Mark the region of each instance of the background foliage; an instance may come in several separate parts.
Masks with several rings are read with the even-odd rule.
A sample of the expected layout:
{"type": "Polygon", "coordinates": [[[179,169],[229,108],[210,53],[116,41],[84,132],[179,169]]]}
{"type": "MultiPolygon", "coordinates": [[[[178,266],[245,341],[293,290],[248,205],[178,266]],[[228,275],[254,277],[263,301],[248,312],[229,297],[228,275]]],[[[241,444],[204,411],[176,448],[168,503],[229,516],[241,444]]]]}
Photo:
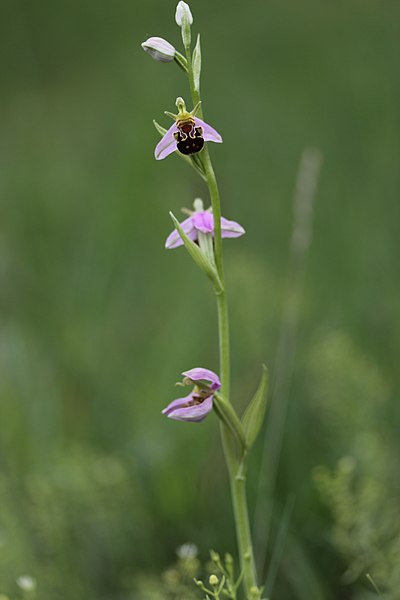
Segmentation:
{"type": "MultiPolygon", "coordinates": [[[[155,63],[141,51],[140,42],[150,35],[161,35],[178,45],[180,35],[173,18],[175,2],[6,0],[0,1],[1,92],[0,355],[0,591],[12,600],[23,597],[16,580],[26,573],[37,580],[37,599],[140,599],[157,587],[157,576],[175,561],[175,547],[188,540],[197,543],[203,563],[211,546],[222,552],[235,549],[226,476],[214,417],[197,426],[166,422],[159,411],[175,395],[174,384],[181,371],[200,364],[217,370],[216,319],[211,292],[183,251],[165,252],[162,244],[171,227],[167,211],[190,205],[197,194],[206,198],[204,186],[175,156],[157,165],[151,154],[158,138],[150,120],[164,121],[163,110],[173,110],[176,95],[189,96],[178,68],[155,63]]],[[[398,264],[399,250],[399,106],[400,4],[392,0],[273,0],[252,4],[192,0],[196,30],[202,31],[204,111],[223,136],[225,145],[211,148],[222,191],[224,215],[245,225],[247,236],[225,244],[232,319],[234,402],[243,407],[256,388],[260,362],[267,362],[273,376],[292,221],[292,194],[300,155],[305,146],[316,145],[325,154],[315,213],[314,239],[308,260],[294,376],[277,493],[278,507],[293,493],[297,499],[273,598],[363,600],[376,597],[364,574],[369,571],[390,600],[398,598],[400,537],[398,457],[400,316],[398,264]]],[[[255,505],[257,456],[252,463],[250,502],[255,505]]]]}

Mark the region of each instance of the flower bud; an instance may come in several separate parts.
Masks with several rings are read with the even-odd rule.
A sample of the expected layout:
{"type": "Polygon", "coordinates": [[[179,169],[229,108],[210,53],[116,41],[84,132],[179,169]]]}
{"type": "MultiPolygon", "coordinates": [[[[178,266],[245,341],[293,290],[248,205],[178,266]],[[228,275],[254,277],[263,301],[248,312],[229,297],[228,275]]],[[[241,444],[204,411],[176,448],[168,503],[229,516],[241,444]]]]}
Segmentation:
{"type": "Polygon", "coordinates": [[[250,593],[250,599],[253,600],[260,600],[261,596],[261,590],[256,586],[252,586],[249,591],[250,593]]]}
{"type": "Polygon", "coordinates": [[[177,24],[181,27],[185,24],[184,21],[186,21],[190,26],[193,22],[193,17],[188,4],[182,0],[177,5],[176,11],[175,18],[177,24]]]}
{"type": "Polygon", "coordinates": [[[214,574],[211,574],[209,578],[209,584],[212,586],[217,586],[219,582],[219,581],[218,577],[214,574]]]}
{"type": "Polygon", "coordinates": [[[170,62],[174,60],[175,55],[176,51],[174,47],[169,42],[162,38],[158,37],[151,37],[141,44],[144,51],[148,53],[152,58],[158,61],[165,62],[170,62]]]}

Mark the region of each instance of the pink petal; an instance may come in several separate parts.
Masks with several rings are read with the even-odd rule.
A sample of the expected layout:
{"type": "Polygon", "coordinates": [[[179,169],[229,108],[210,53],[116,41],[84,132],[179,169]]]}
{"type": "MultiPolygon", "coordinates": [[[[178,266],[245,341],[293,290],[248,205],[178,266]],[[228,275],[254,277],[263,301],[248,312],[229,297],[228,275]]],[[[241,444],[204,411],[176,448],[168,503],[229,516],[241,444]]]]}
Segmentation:
{"type": "Polygon", "coordinates": [[[209,233],[213,232],[213,217],[211,213],[207,211],[203,211],[201,212],[195,212],[192,216],[194,227],[199,231],[203,233],[209,233]]]}
{"type": "Polygon", "coordinates": [[[178,130],[175,122],[165,134],[157,145],[155,149],[155,157],[158,161],[163,159],[176,150],[176,141],[174,135],[178,130]]]}
{"type": "MultiPolygon", "coordinates": [[[[180,224],[182,228],[188,237],[193,241],[195,241],[197,237],[197,232],[194,225],[192,215],[186,219],[180,224]]],[[[179,232],[175,229],[168,237],[164,246],[168,249],[172,249],[183,245],[183,241],[179,234],[179,232]]]]}
{"type": "Polygon", "coordinates": [[[175,410],[184,406],[193,400],[191,392],[188,396],[181,398],[179,398],[171,402],[167,407],[162,410],[162,414],[164,414],[168,416],[171,411],[175,410]]]}
{"type": "Polygon", "coordinates": [[[176,406],[176,408],[171,407],[172,403],[167,408],[169,412],[163,413],[172,419],[181,421],[198,422],[202,421],[209,413],[212,410],[213,404],[211,395],[202,402],[202,403],[191,406],[181,407],[176,406]]]}
{"type": "Polygon", "coordinates": [[[210,141],[218,143],[222,143],[222,138],[218,132],[208,124],[194,116],[195,126],[200,127],[202,127],[203,131],[203,137],[205,141],[210,141]]]}
{"type": "Polygon", "coordinates": [[[197,381],[202,380],[208,381],[212,384],[211,389],[215,391],[221,387],[221,383],[219,377],[215,373],[210,370],[202,368],[194,368],[190,370],[182,373],[183,376],[187,377],[193,381],[197,381]]]}
{"type": "Polygon", "coordinates": [[[228,220],[221,216],[221,233],[223,238],[234,238],[239,237],[245,233],[244,229],[238,222],[228,220]]]}

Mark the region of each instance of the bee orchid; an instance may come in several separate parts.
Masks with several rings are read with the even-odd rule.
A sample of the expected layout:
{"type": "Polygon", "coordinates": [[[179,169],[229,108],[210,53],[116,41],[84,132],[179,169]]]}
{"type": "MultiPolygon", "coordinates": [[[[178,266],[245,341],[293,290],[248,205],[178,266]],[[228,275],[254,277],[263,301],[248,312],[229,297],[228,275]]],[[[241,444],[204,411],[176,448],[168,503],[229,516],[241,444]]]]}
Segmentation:
{"type": "Polygon", "coordinates": [[[172,419],[182,421],[195,422],[199,422],[203,420],[213,408],[213,395],[221,388],[221,383],[218,376],[213,372],[207,369],[201,368],[195,368],[182,373],[184,377],[183,384],[194,385],[193,390],[188,396],[174,400],[161,413],[172,419]]]}
{"type": "MultiPolygon", "coordinates": [[[[190,216],[181,223],[181,227],[188,237],[194,242],[198,241],[199,233],[210,234],[214,235],[214,217],[210,210],[202,210],[200,211],[191,211],[190,216]]],[[[221,217],[221,232],[222,238],[234,238],[239,237],[245,233],[244,228],[237,222],[221,217]]],[[[172,249],[183,245],[183,242],[176,228],[167,238],[165,245],[166,249],[172,249]]]]}
{"type": "Polygon", "coordinates": [[[199,103],[191,112],[187,112],[185,104],[182,98],[178,98],[176,102],[179,112],[177,116],[172,113],[166,112],[166,114],[172,117],[175,121],[157,145],[155,149],[155,158],[160,161],[168,156],[168,155],[177,150],[185,155],[190,155],[201,151],[206,141],[210,141],[218,143],[222,143],[222,138],[216,130],[206,123],[195,116],[199,107],[199,103]]]}

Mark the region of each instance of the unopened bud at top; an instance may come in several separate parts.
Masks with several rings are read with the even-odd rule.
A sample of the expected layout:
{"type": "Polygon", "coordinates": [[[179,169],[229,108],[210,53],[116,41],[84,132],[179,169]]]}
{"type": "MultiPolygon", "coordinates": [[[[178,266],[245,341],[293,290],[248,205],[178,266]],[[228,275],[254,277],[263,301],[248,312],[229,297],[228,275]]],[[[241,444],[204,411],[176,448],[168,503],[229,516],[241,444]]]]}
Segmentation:
{"type": "Polygon", "coordinates": [[[162,38],[158,37],[151,37],[141,44],[144,51],[148,53],[152,58],[158,61],[165,62],[169,62],[173,61],[175,56],[176,50],[168,41],[162,38]]]}
{"type": "Polygon", "coordinates": [[[190,8],[188,4],[182,0],[177,5],[176,11],[175,18],[177,25],[181,27],[186,23],[190,25],[193,23],[193,17],[190,8]]]}

